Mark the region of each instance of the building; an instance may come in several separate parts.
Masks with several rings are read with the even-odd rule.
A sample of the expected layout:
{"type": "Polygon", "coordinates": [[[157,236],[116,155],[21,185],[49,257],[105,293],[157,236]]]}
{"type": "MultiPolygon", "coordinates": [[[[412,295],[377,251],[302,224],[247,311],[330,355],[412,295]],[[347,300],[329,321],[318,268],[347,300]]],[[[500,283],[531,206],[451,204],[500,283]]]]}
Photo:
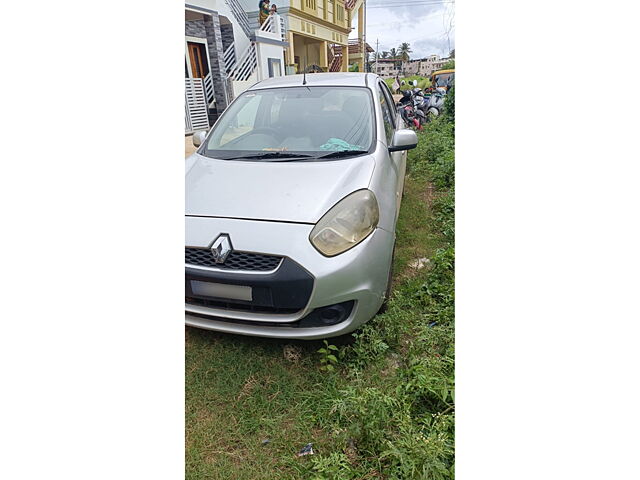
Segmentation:
{"type": "Polygon", "coordinates": [[[268,21],[255,30],[251,28],[249,18],[237,0],[192,0],[194,3],[185,4],[185,132],[189,133],[208,128],[236,95],[252,84],[265,78],[284,75],[285,68],[284,53],[287,46],[282,18],[277,15],[269,17],[268,21]]]}
{"type": "Polygon", "coordinates": [[[396,59],[384,59],[380,58],[373,62],[372,66],[373,72],[379,75],[384,78],[389,78],[397,76],[402,74],[400,66],[401,62],[396,59]]]}
{"type": "MultiPolygon", "coordinates": [[[[284,19],[284,24],[288,46],[284,53],[287,67],[287,75],[302,72],[305,68],[324,71],[348,71],[349,64],[359,64],[359,71],[364,71],[365,57],[365,9],[364,0],[281,0],[272,0],[277,6],[278,12],[284,19]],[[348,40],[354,19],[358,21],[358,38],[351,41],[348,40]],[[342,47],[349,46],[349,56],[342,56],[342,47]],[[351,49],[351,44],[358,47],[351,49]]],[[[257,8],[259,0],[240,0],[247,11],[253,29],[257,28],[259,13],[257,8]]]]}
{"type": "Polygon", "coordinates": [[[208,128],[234,97],[254,83],[265,78],[308,71],[348,71],[349,65],[358,65],[358,71],[365,71],[366,52],[374,51],[365,41],[365,0],[285,0],[277,5],[278,14],[269,16],[260,26],[258,0],[189,0],[185,5],[185,133],[208,128]],[[356,39],[348,40],[354,18],[358,23],[358,35],[356,39]]]}
{"type": "Polygon", "coordinates": [[[450,58],[441,58],[437,55],[433,54],[425,58],[412,60],[404,63],[404,69],[407,75],[418,75],[426,77],[430,76],[435,71],[442,69],[442,66],[450,60],[450,58]]]}

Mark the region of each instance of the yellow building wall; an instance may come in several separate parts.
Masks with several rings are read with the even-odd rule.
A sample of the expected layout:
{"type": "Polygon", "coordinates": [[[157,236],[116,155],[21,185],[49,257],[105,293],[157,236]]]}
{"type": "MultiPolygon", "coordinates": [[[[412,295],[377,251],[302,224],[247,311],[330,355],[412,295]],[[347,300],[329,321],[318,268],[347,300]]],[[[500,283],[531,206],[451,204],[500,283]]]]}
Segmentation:
{"type": "Polygon", "coordinates": [[[313,38],[343,45],[346,45],[348,41],[348,34],[327,27],[314,22],[308,19],[298,17],[293,14],[289,13],[289,31],[302,34],[313,38]]]}
{"type": "MultiPolygon", "coordinates": [[[[290,8],[329,22],[341,28],[349,29],[351,24],[350,11],[345,8],[344,1],[334,0],[291,0],[290,4],[290,8]],[[325,14],[325,2],[326,4],[326,17],[325,14]]],[[[290,13],[295,14],[295,11],[290,13]]]]}

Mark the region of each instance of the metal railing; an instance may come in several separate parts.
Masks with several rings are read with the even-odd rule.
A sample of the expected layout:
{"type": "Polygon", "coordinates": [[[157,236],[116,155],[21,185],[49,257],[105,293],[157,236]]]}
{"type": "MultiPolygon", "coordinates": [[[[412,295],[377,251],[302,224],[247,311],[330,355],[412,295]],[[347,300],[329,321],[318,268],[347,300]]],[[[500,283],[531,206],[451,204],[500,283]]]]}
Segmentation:
{"type": "Polygon", "coordinates": [[[203,82],[201,78],[185,78],[185,133],[190,133],[199,130],[207,130],[209,126],[207,111],[207,106],[203,82]]]}
{"type": "Polygon", "coordinates": [[[257,59],[256,46],[252,42],[239,61],[238,59],[237,65],[233,71],[228,75],[232,80],[241,81],[246,81],[253,73],[257,65],[257,59]]]}
{"type": "Polygon", "coordinates": [[[259,30],[274,33],[278,33],[278,26],[279,28],[282,41],[286,41],[286,35],[285,22],[283,17],[278,14],[274,14],[268,16],[264,23],[260,25],[259,30]]]}
{"type": "Polygon", "coordinates": [[[236,67],[236,61],[235,44],[233,41],[223,53],[223,56],[225,64],[225,73],[228,74],[236,67]]]}
{"type": "Polygon", "coordinates": [[[214,89],[212,77],[211,72],[209,72],[206,77],[205,77],[203,82],[207,104],[209,105],[213,102],[215,97],[214,94],[214,89]]]}
{"type": "Polygon", "coordinates": [[[238,0],[225,0],[225,2],[229,7],[236,18],[247,37],[250,37],[252,31],[250,27],[250,23],[246,12],[238,0]]]}

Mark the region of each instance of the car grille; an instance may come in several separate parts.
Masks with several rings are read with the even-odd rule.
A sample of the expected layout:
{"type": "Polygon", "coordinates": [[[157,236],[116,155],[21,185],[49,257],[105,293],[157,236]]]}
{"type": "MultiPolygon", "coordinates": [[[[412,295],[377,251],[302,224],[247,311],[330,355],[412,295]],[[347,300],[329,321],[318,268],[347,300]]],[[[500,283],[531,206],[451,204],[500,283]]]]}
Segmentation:
{"type": "Polygon", "coordinates": [[[225,310],[239,311],[256,313],[273,314],[290,314],[298,312],[300,309],[292,308],[281,308],[269,306],[260,306],[244,303],[240,303],[219,301],[195,297],[185,297],[185,301],[187,304],[225,310]]]}
{"type": "Polygon", "coordinates": [[[216,263],[210,250],[209,249],[185,247],[185,264],[190,265],[206,267],[210,267],[223,270],[240,271],[270,271],[276,269],[282,261],[282,257],[278,256],[235,251],[231,252],[223,264],[216,263]]]}

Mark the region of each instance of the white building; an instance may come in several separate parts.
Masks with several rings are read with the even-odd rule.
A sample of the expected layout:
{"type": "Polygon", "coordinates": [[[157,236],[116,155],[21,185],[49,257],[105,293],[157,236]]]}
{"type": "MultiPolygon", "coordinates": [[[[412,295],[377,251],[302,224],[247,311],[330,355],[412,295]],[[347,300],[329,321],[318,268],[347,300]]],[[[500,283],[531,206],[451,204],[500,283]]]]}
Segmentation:
{"type": "Polygon", "coordinates": [[[380,58],[374,61],[372,65],[372,71],[377,74],[384,78],[389,78],[394,77],[397,75],[401,75],[401,69],[397,67],[402,63],[398,60],[390,59],[384,59],[380,58]]]}
{"type": "Polygon", "coordinates": [[[425,58],[413,60],[405,63],[405,70],[407,75],[418,75],[426,77],[430,76],[433,72],[441,69],[444,64],[450,60],[449,58],[441,58],[437,55],[433,54],[425,58]]]}

